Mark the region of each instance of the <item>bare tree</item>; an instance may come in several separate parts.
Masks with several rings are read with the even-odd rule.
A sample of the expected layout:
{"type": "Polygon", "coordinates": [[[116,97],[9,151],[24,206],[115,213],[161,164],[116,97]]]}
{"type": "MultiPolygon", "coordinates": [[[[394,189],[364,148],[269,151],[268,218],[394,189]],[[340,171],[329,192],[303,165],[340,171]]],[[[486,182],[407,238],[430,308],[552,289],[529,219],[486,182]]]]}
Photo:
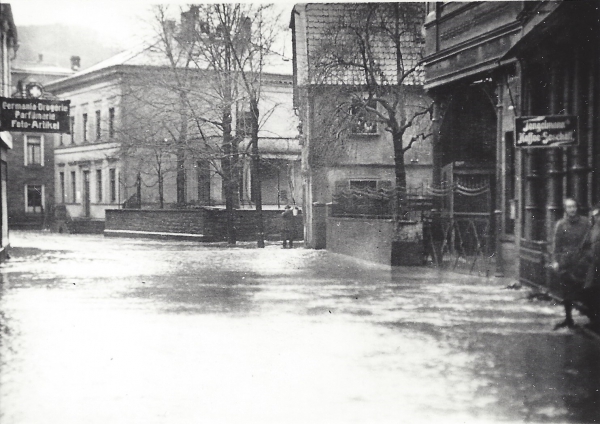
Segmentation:
{"type": "MultiPolygon", "coordinates": [[[[258,146],[258,138],[260,122],[260,110],[261,90],[263,83],[263,70],[277,32],[277,17],[273,14],[271,5],[238,4],[207,4],[191,7],[185,14],[184,32],[189,52],[198,67],[204,66],[213,72],[217,78],[215,82],[221,100],[220,104],[224,151],[231,154],[232,160],[224,162],[224,173],[231,175],[226,190],[227,200],[236,191],[239,171],[239,144],[244,137],[249,135],[251,143],[252,173],[252,191],[255,195],[258,247],[264,247],[264,227],[262,213],[262,202],[260,181],[260,160],[258,146]],[[236,111],[239,119],[244,118],[247,111],[248,121],[238,119],[233,131],[232,113],[236,102],[244,105],[236,111]],[[244,122],[243,128],[238,127],[244,122]]],[[[234,205],[227,202],[226,208],[232,211],[234,205]]]]}
{"type": "Polygon", "coordinates": [[[153,182],[158,185],[161,208],[164,176],[172,172],[176,173],[177,205],[186,204],[186,163],[200,160],[209,162],[213,171],[222,178],[227,218],[227,239],[230,244],[236,244],[235,211],[240,201],[242,161],[240,155],[248,154],[240,143],[248,135],[252,141],[253,175],[254,192],[259,196],[257,204],[258,246],[264,247],[264,236],[260,197],[260,171],[258,150],[259,112],[263,65],[277,31],[272,19],[268,25],[265,16],[268,6],[229,4],[203,4],[182,8],[175,12],[181,19],[179,24],[173,18],[174,11],[167,6],[154,6],[155,43],[144,53],[150,56],[150,66],[146,67],[143,75],[134,75],[128,78],[124,101],[130,103],[128,121],[122,128],[123,152],[133,158],[130,162],[155,175],[153,182]],[[239,104],[247,104],[250,119],[241,129],[235,121],[239,104]]]}
{"type": "MultiPolygon", "coordinates": [[[[338,4],[339,12],[312,49],[310,59],[313,66],[313,82],[330,90],[328,110],[321,114],[323,120],[328,121],[322,128],[321,136],[325,145],[332,140],[341,140],[342,136],[357,129],[367,133],[373,131],[375,125],[380,125],[391,134],[394,152],[396,193],[395,215],[399,217],[404,204],[406,184],[405,154],[415,143],[431,136],[429,123],[432,110],[432,102],[422,95],[407,95],[410,90],[421,86],[421,64],[423,42],[420,30],[425,12],[423,3],[399,3],[372,3],[338,4]]],[[[331,146],[320,147],[327,149],[331,146]]]]}

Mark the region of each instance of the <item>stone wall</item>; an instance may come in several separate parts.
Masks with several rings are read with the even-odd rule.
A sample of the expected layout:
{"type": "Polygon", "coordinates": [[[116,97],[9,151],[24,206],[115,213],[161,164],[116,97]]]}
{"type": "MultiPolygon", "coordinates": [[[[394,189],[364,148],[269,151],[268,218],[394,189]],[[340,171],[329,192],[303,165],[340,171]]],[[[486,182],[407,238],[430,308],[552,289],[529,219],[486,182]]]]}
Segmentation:
{"type": "MultiPolygon", "coordinates": [[[[155,236],[180,238],[186,237],[203,241],[222,241],[227,239],[226,222],[226,211],[222,209],[206,209],[200,208],[180,210],[175,209],[155,210],[123,209],[106,211],[105,235],[116,236],[155,236]]],[[[251,241],[256,240],[256,210],[235,210],[235,216],[236,236],[238,241],[251,241]]],[[[263,210],[265,240],[280,240],[282,223],[281,214],[283,210],[263,210]]],[[[303,239],[302,215],[298,215],[296,219],[297,229],[297,239],[303,239]]]]}
{"type": "Polygon", "coordinates": [[[391,265],[391,259],[393,231],[393,222],[388,219],[369,219],[349,218],[327,217],[327,239],[326,246],[329,251],[354,257],[371,262],[387,265],[391,265]]]}

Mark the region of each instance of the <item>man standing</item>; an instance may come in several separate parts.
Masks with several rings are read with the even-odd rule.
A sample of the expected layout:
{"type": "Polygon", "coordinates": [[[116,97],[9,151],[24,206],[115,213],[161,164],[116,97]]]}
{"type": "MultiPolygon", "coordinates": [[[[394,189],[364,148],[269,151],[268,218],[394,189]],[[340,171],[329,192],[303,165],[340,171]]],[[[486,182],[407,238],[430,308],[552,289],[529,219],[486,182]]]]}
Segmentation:
{"type": "Polygon", "coordinates": [[[553,242],[553,260],[552,267],[558,274],[562,291],[565,314],[565,320],[555,326],[555,329],[575,326],[572,317],[573,301],[579,298],[584,285],[587,266],[581,263],[583,258],[581,247],[591,226],[588,219],[578,214],[578,205],[574,199],[568,198],[563,201],[565,214],[564,218],[558,221],[555,227],[553,242]]]}
{"type": "Polygon", "coordinates": [[[293,248],[294,226],[294,216],[293,211],[290,206],[291,205],[286,205],[283,214],[282,212],[283,228],[283,248],[288,248],[288,240],[289,242],[289,248],[293,248]]]}
{"type": "Polygon", "coordinates": [[[589,265],[586,277],[584,290],[585,296],[584,303],[587,308],[587,313],[590,319],[590,327],[596,331],[600,330],[600,202],[593,207],[591,214],[592,226],[584,243],[584,248],[589,261],[589,265]]]}

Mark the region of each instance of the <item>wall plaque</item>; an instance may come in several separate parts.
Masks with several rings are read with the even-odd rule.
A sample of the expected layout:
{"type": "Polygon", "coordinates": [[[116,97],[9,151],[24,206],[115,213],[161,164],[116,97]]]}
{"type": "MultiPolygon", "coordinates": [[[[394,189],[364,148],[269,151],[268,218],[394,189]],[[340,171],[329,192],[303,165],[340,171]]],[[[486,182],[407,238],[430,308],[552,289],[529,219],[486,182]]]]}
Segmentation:
{"type": "Polygon", "coordinates": [[[576,145],[578,142],[578,117],[570,115],[551,115],[549,116],[528,116],[515,118],[516,147],[526,148],[533,147],[558,147],[576,145]]]}

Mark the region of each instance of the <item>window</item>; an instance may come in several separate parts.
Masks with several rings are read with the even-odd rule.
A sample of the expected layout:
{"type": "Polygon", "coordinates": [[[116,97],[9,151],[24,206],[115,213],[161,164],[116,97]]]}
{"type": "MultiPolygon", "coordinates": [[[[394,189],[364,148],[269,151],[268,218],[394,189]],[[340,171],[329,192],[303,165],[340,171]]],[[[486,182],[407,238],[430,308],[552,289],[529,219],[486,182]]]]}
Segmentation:
{"type": "Polygon", "coordinates": [[[101,137],[101,112],[102,111],[98,110],[95,112],[96,122],[96,140],[99,140],[101,137]]]}
{"type": "Polygon", "coordinates": [[[41,213],[43,210],[43,185],[26,185],[25,191],[26,197],[26,211],[32,213],[41,213]]]}
{"type": "Polygon", "coordinates": [[[84,143],[88,141],[87,129],[88,121],[88,117],[87,113],[84,113],[83,116],[83,141],[84,143]]]}
{"type": "Polygon", "coordinates": [[[210,205],[210,165],[208,160],[202,160],[197,162],[197,181],[198,185],[197,190],[198,200],[200,204],[205,205],[210,205]]]}
{"type": "Polygon", "coordinates": [[[350,180],[349,183],[351,189],[360,190],[376,190],[377,186],[377,181],[375,180],[350,180]]]}
{"type": "Polygon", "coordinates": [[[114,138],[114,127],[115,113],[115,109],[113,108],[109,108],[109,114],[108,131],[108,135],[110,139],[114,138]]]}
{"type": "Polygon", "coordinates": [[[241,111],[237,113],[236,126],[236,132],[239,137],[247,137],[251,135],[252,112],[247,111],[241,111]]]}
{"type": "Polygon", "coordinates": [[[350,108],[350,113],[352,117],[351,130],[349,131],[353,134],[364,135],[374,135],[378,134],[377,122],[372,119],[372,114],[365,109],[368,108],[376,109],[377,105],[375,101],[362,102],[355,100],[350,108]]]}
{"type": "Polygon", "coordinates": [[[76,176],[76,172],[72,170],[71,175],[71,202],[76,204],[77,200],[77,191],[76,176]]]}
{"type": "Polygon", "coordinates": [[[74,144],[75,142],[75,118],[76,117],[72,116],[70,118],[70,126],[71,144],[74,144]]]}
{"type": "Polygon", "coordinates": [[[65,185],[65,173],[60,171],[59,176],[59,188],[60,192],[59,194],[61,203],[65,203],[66,198],[65,185]]]}
{"type": "Polygon", "coordinates": [[[25,160],[25,165],[42,165],[42,140],[41,136],[25,136],[26,151],[25,160]]]}
{"type": "Polygon", "coordinates": [[[113,169],[109,169],[110,189],[110,202],[112,203],[116,202],[117,198],[117,194],[116,175],[116,169],[112,168],[113,169]]]}
{"type": "Polygon", "coordinates": [[[102,203],[103,198],[102,181],[102,170],[98,169],[97,171],[96,169],[96,187],[97,203],[102,203]]]}

